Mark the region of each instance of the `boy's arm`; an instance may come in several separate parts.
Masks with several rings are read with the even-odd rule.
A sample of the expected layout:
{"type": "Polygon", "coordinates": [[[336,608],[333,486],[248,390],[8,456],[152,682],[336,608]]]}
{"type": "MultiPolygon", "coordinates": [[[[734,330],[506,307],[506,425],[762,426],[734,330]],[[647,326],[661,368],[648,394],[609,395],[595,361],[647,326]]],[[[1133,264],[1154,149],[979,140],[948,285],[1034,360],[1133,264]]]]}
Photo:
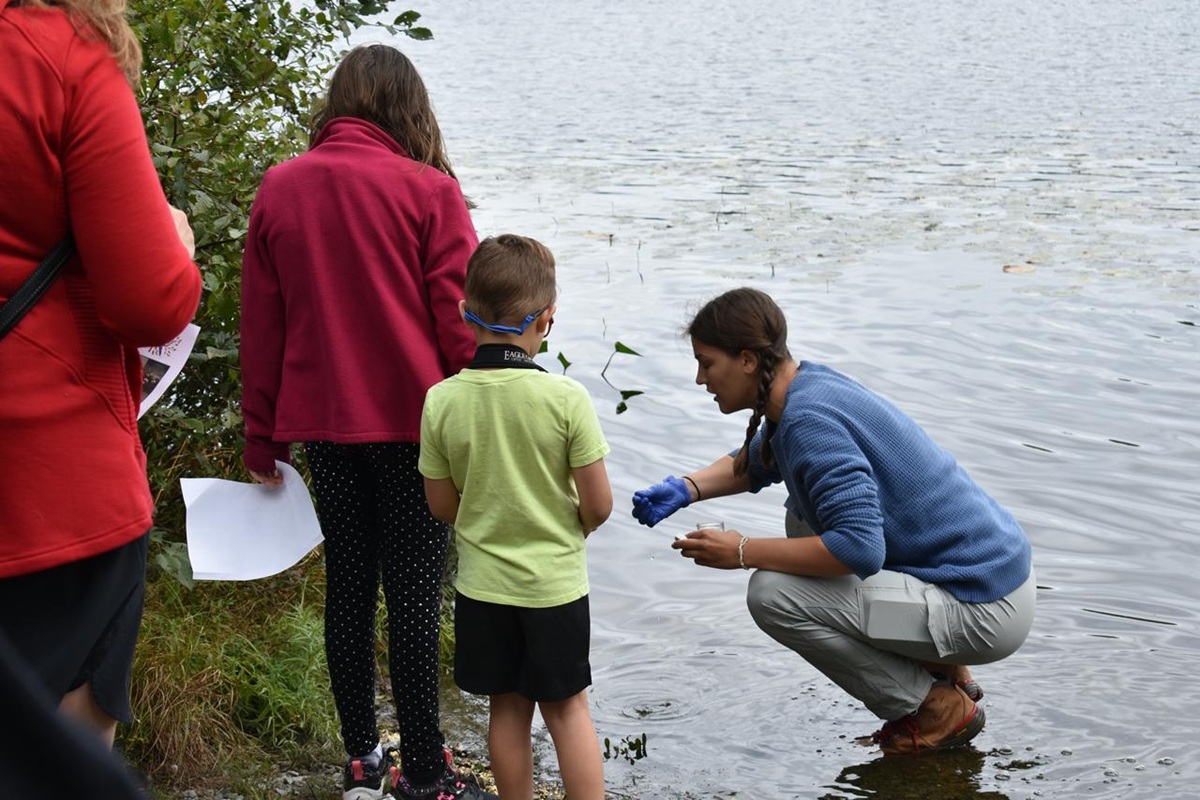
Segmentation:
{"type": "Polygon", "coordinates": [[[452,479],[433,479],[426,477],[424,481],[425,493],[428,505],[433,516],[440,521],[453,525],[456,519],[460,502],[460,495],[452,479]]]}
{"type": "Polygon", "coordinates": [[[579,497],[579,517],[582,524],[585,536],[605,522],[611,513],[613,503],[611,490],[603,458],[585,466],[571,469],[579,497]]]}

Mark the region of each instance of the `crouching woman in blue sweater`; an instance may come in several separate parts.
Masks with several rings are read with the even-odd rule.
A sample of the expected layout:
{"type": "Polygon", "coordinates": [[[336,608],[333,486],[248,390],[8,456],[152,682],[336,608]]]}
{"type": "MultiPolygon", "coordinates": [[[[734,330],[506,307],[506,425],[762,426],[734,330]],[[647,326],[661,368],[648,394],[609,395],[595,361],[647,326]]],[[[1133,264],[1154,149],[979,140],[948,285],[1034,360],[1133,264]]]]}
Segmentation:
{"type": "Polygon", "coordinates": [[[784,314],[767,294],[742,287],[708,301],[687,327],[698,366],[696,381],[711,393],[723,414],[752,410],[745,443],[739,450],[681,478],[672,476],[633,495],[633,516],[649,527],[695,501],[751,491],[782,481],[787,489],[787,537],[748,537],[737,531],[697,530],[672,545],[698,565],[721,569],[753,569],[746,602],[760,629],[805,659],[886,722],[870,739],[887,755],[909,754],[964,745],[983,729],[982,691],[967,666],[997,661],[1013,653],[1024,642],[1033,621],[1036,594],[1028,539],[1015,518],[984,491],[916,423],[887,400],[828,367],[790,357],[784,314]]]}

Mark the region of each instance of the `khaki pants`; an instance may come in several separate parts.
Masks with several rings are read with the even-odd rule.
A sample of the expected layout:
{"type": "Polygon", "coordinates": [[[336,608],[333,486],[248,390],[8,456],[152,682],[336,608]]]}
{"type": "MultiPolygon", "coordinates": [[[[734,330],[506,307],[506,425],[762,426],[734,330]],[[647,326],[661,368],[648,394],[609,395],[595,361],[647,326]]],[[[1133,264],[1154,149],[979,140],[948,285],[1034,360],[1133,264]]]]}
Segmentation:
{"type": "MultiPolygon", "coordinates": [[[[760,570],[751,576],[746,600],[752,616],[763,631],[797,653],[883,720],[894,720],[916,711],[932,686],[932,678],[920,662],[968,665],[996,662],[1016,651],[1028,635],[1033,619],[1037,588],[1032,571],[1026,582],[1003,599],[988,603],[962,603],[940,587],[899,572],[882,571],[864,580],[852,575],[822,578],[804,577],[760,570]]],[[[789,514],[788,536],[812,535],[804,524],[789,514]]]]}

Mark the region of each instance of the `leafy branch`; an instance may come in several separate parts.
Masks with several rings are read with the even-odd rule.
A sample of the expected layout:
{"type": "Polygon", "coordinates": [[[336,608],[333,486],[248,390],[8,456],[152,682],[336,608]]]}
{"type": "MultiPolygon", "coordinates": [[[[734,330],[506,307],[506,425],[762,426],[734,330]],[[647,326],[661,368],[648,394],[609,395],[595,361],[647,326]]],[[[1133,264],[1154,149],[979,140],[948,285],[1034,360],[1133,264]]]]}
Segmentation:
{"type": "MultiPolygon", "coordinates": [[[[623,354],[641,357],[641,354],[619,341],[614,344],[614,350],[609,356],[604,367],[601,371],[600,375],[607,385],[619,394],[621,398],[616,407],[616,413],[621,414],[628,410],[627,401],[631,398],[645,393],[641,390],[622,390],[615,386],[607,377],[606,373],[614,358],[619,354],[623,354]]],[[[562,366],[563,375],[572,364],[560,350],[555,358],[562,366]]],[[[548,353],[547,343],[544,339],[539,349],[538,353],[548,353]]]]}

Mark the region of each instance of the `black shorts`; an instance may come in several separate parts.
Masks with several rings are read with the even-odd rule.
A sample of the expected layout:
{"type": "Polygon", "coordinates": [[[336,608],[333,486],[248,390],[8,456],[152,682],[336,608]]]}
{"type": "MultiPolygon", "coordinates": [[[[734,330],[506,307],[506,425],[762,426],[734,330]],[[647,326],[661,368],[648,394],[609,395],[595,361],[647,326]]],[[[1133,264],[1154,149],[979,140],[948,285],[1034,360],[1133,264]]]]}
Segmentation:
{"type": "Polygon", "coordinates": [[[42,680],[52,697],[58,698],[88,682],[103,712],[122,722],[132,722],[129,694],[133,655],[142,615],[148,534],[129,543],[96,556],[34,573],[0,580],[0,623],[14,649],[42,680]]]}
{"type": "Polygon", "coordinates": [[[495,695],[515,693],[535,702],[554,702],[567,699],[587,688],[592,683],[589,658],[590,638],[590,614],[587,596],[563,605],[547,608],[525,608],[478,601],[458,593],[455,603],[455,682],[464,691],[479,695],[495,695]]]}

